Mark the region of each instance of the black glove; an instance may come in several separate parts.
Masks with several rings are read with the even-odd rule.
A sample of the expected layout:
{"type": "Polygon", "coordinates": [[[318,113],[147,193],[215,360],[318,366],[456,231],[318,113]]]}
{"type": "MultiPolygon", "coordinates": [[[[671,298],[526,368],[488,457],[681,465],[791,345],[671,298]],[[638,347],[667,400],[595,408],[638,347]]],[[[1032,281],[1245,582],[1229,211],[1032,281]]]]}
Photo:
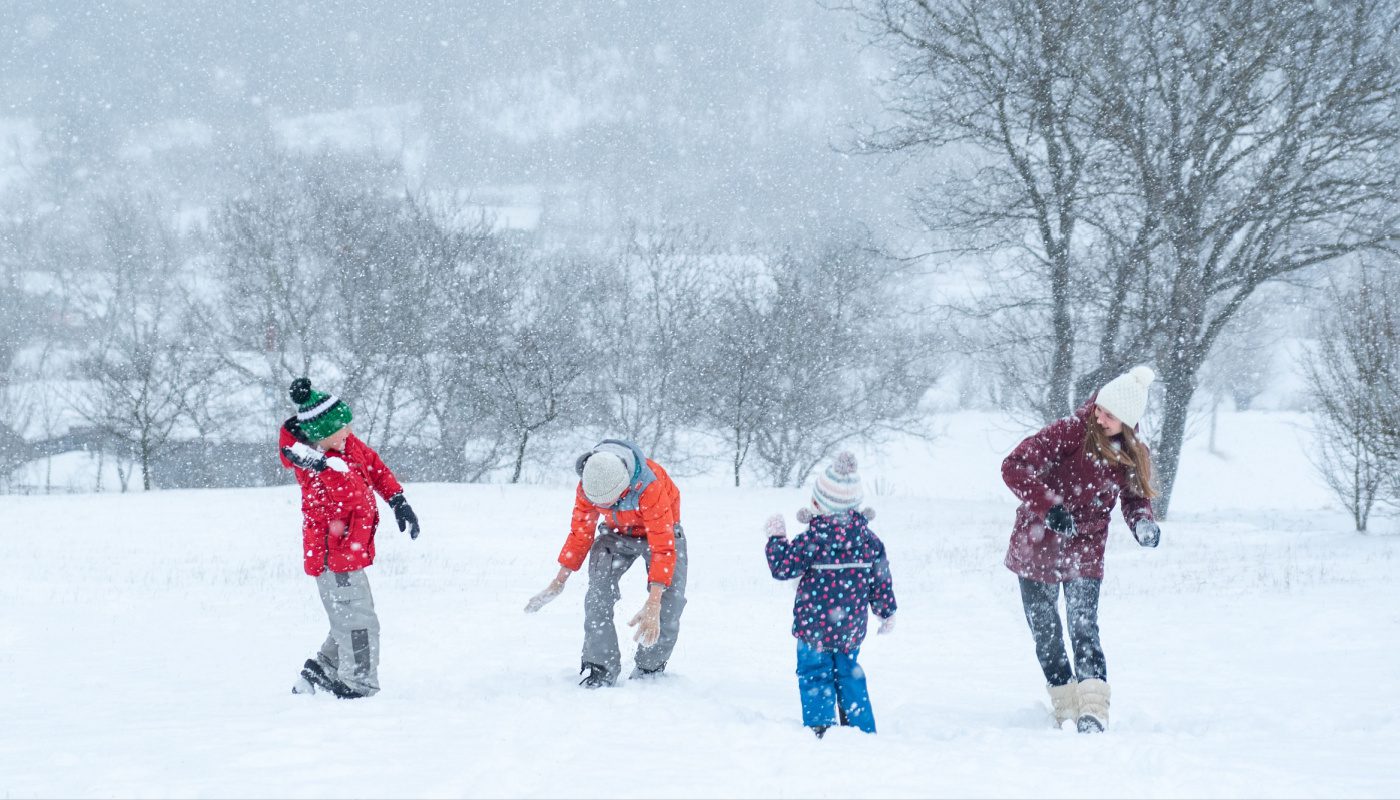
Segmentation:
{"type": "Polygon", "coordinates": [[[1133,528],[1134,535],[1140,545],[1144,547],[1155,548],[1159,543],[1161,534],[1159,525],[1155,521],[1147,519],[1140,519],[1133,528]]]}
{"type": "Polygon", "coordinates": [[[1046,513],[1045,524],[1050,530],[1063,537],[1071,537],[1075,535],[1075,525],[1072,515],[1062,504],[1056,504],[1046,513]]]}
{"type": "Polygon", "coordinates": [[[407,502],[403,494],[399,493],[390,498],[388,502],[393,509],[398,526],[401,532],[405,530],[407,526],[411,526],[409,530],[411,539],[416,540],[420,531],[419,523],[415,513],[407,502]]]}
{"type": "Polygon", "coordinates": [[[302,443],[297,443],[289,447],[283,447],[281,451],[288,461],[297,467],[318,473],[328,468],[325,455],[302,443]]]}

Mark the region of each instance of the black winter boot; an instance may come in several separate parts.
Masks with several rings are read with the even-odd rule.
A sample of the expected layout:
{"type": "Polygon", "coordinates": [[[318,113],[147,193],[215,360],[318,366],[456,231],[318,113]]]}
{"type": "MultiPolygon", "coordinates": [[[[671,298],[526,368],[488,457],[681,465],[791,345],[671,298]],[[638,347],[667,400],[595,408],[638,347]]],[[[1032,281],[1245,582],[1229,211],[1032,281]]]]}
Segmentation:
{"type": "Polygon", "coordinates": [[[591,689],[606,687],[613,685],[613,680],[609,677],[607,669],[601,665],[585,662],[581,664],[580,673],[589,672],[580,682],[579,685],[591,689]]]}
{"type": "Polygon", "coordinates": [[[307,659],[301,672],[301,677],[312,685],[325,689],[339,699],[357,699],[365,696],[349,687],[337,678],[332,677],[327,674],[321,664],[316,659],[307,659]]]}
{"type": "Polygon", "coordinates": [[[667,664],[664,662],[657,667],[649,669],[643,668],[639,666],[635,667],[629,676],[629,680],[661,676],[664,672],[667,664]]]}
{"type": "Polygon", "coordinates": [[[817,726],[809,726],[817,738],[819,739],[823,738],[825,733],[830,726],[821,725],[817,726]]]}

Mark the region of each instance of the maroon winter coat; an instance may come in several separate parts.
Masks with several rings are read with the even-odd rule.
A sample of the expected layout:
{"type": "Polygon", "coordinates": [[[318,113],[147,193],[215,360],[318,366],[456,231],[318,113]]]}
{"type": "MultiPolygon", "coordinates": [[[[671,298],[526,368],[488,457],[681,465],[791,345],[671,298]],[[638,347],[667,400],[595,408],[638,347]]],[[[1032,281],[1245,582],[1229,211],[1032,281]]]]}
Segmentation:
{"type": "MultiPolygon", "coordinates": [[[[284,455],[280,456],[284,467],[293,468],[302,492],[304,569],[308,575],[318,576],[328,569],[340,574],[372,565],[375,555],[374,537],[379,519],[375,491],[386,500],[403,491],[399,482],[373,449],[351,434],[346,440],[343,452],[327,451],[326,456],[339,456],[350,469],[345,474],[329,468],[318,473],[294,467],[284,455]],[[344,533],[332,534],[332,523],[339,523],[335,527],[344,533]]],[[[290,428],[296,422],[291,421],[280,430],[279,449],[289,447],[298,440],[290,428]]]]}
{"type": "Polygon", "coordinates": [[[1004,564],[1021,577],[1047,583],[1056,583],[1077,578],[1103,579],[1104,555],[1112,509],[1122,492],[1122,516],[1131,528],[1141,519],[1153,519],[1150,500],[1137,495],[1127,478],[1127,467],[1092,457],[1084,453],[1084,443],[1095,404],[1092,398],[1072,416],[1055,421],[1021,443],[1003,460],[1002,473],[1005,483],[1021,501],[1004,564]],[[1044,526],[1046,512],[1057,503],[1062,503],[1074,519],[1076,530],[1074,537],[1061,537],[1044,526]]]}

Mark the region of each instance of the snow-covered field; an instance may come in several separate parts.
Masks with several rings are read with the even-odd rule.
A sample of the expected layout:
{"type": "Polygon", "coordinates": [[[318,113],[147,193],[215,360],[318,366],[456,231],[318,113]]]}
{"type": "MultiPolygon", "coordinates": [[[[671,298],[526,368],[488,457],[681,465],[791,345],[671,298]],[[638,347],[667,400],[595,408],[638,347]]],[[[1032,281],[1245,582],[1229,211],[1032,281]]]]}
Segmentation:
{"type": "MultiPolygon", "coordinates": [[[[1310,471],[1304,417],[1274,411],[1223,416],[1215,456],[1193,441],[1160,549],[1141,550],[1116,517],[1100,616],[1114,697],[1110,732],[1090,737],[1053,729],[1013,576],[1000,565],[1015,505],[996,471],[1000,458],[1023,433],[997,416],[949,414],[942,439],[861,457],[874,526],[889,548],[900,609],[894,634],[869,638],[863,653],[880,734],[838,730],[819,742],[801,727],[790,625],[791,586],[768,578],[762,554],[764,517],[802,504],[806,491],[726,488],[720,478],[681,481],[691,558],[690,603],[667,679],[592,692],[576,687],[584,576],[537,616],[521,607],[553,574],[572,499],[570,458],[553,486],[411,485],[407,492],[425,527],[417,543],[390,526],[380,528],[379,562],[370,573],[383,626],[382,694],[353,703],[288,693],[297,671],[326,633],[313,582],[301,572],[296,488],[0,498],[0,796],[5,797],[1003,797],[1392,797],[1400,795],[1400,543],[1395,520],[1376,520],[1372,535],[1356,535],[1310,471]]],[[[626,581],[620,624],[642,603],[644,577],[638,565],[626,581]]]]}

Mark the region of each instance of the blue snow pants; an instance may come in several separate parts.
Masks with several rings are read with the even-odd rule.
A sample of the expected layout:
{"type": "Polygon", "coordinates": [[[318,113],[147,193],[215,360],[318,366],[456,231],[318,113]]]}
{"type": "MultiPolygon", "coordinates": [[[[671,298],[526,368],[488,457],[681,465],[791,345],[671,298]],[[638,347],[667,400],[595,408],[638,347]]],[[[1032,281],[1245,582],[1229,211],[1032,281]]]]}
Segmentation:
{"type": "Polygon", "coordinates": [[[876,729],[864,672],[857,662],[859,649],[849,652],[822,651],[799,639],[797,651],[797,671],[804,726],[852,725],[867,733],[874,733],[876,729]]]}

